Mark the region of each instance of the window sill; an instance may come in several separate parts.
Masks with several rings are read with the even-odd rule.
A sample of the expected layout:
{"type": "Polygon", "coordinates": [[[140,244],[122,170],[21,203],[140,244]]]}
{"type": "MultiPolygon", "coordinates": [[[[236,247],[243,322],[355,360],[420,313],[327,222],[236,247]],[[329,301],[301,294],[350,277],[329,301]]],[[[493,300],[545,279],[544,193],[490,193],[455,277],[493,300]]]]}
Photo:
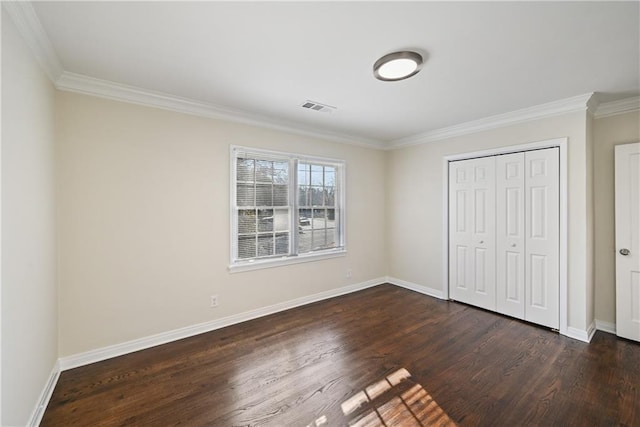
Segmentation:
{"type": "Polygon", "coordinates": [[[297,256],[263,260],[258,260],[231,265],[228,268],[230,273],[235,273],[269,268],[315,261],[345,256],[347,252],[345,249],[336,249],[336,250],[321,252],[323,253],[301,255],[297,256]]]}

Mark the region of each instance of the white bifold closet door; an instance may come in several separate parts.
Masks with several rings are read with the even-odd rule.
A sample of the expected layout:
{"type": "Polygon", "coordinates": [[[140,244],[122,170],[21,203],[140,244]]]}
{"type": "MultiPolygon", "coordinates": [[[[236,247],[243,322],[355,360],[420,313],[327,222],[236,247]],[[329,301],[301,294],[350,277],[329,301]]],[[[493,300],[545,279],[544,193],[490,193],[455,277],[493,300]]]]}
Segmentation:
{"type": "Polygon", "coordinates": [[[449,222],[450,226],[450,293],[452,299],[495,311],[496,309],[495,264],[495,243],[496,239],[495,226],[495,157],[480,158],[454,162],[450,163],[450,180],[449,184],[450,198],[449,222]]]}
{"type": "Polygon", "coordinates": [[[498,156],[496,160],[496,191],[497,251],[496,262],[497,312],[554,328],[559,328],[559,160],[557,148],[544,149],[498,156]]]}
{"type": "Polygon", "coordinates": [[[501,155],[496,158],[497,179],[496,188],[497,255],[497,275],[496,279],[497,295],[497,311],[523,320],[525,316],[525,183],[525,152],[505,155],[501,155]]]}
{"type": "Polygon", "coordinates": [[[553,328],[559,328],[559,155],[557,147],[482,158],[451,162],[449,182],[450,294],[453,299],[553,328]],[[476,231],[480,229],[488,232],[481,234],[476,231]],[[478,262],[478,257],[487,263],[478,262]],[[482,277],[480,284],[477,277],[482,277]]]}

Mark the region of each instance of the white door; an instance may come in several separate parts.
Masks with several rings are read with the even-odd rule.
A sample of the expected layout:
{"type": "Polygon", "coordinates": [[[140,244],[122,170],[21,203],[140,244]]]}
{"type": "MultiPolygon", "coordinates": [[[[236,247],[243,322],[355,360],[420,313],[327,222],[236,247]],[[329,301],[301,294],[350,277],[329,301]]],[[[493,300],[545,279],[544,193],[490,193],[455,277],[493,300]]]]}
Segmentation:
{"type": "Polygon", "coordinates": [[[496,310],[495,285],[495,157],[480,158],[450,162],[449,167],[449,257],[450,297],[455,300],[491,310],[496,310]]]}
{"type": "Polygon", "coordinates": [[[640,143],[619,145],[615,147],[615,218],[616,252],[616,327],[617,335],[629,339],[640,341],[640,143]]]}
{"type": "Polygon", "coordinates": [[[497,312],[521,319],[525,318],[525,175],[525,152],[516,153],[497,156],[496,162],[496,282],[497,312]]]}
{"type": "Polygon", "coordinates": [[[553,328],[559,329],[559,148],[549,148],[525,152],[525,265],[525,320],[553,328]]]}

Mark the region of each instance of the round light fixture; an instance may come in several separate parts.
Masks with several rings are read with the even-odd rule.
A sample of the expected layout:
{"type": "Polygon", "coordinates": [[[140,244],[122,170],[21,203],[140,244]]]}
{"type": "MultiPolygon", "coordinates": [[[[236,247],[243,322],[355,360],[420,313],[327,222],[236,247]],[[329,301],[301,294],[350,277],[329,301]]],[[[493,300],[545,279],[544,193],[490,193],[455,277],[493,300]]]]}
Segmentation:
{"type": "Polygon", "coordinates": [[[377,79],[384,81],[397,81],[405,79],[418,73],[422,67],[423,62],[423,58],[419,53],[411,51],[400,51],[385,55],[376,61],[373,67],[374,75],[377,79]]]}

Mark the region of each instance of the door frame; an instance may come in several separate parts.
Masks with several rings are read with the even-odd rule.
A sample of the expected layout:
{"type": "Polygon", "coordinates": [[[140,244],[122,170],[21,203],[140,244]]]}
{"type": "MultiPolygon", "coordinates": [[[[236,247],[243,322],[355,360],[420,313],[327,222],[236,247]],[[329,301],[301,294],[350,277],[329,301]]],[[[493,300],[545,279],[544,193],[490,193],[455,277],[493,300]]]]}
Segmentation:
{"type": "Polygon", "coordinates": [[[443,219],[442,227],[443,279],[442,285],[443,299],[449,299],[449,175],[449,163],[454,161],[534,150],[548,148],[559,148],[559,163],[560,167],[559,176],[559,209],[559,276],[559,333],[568,337],[568,196],[568,158],[567,153],[568,138],[565,137],[528,143],[457,154],[448,155],[443,157],[443,219]]]}

